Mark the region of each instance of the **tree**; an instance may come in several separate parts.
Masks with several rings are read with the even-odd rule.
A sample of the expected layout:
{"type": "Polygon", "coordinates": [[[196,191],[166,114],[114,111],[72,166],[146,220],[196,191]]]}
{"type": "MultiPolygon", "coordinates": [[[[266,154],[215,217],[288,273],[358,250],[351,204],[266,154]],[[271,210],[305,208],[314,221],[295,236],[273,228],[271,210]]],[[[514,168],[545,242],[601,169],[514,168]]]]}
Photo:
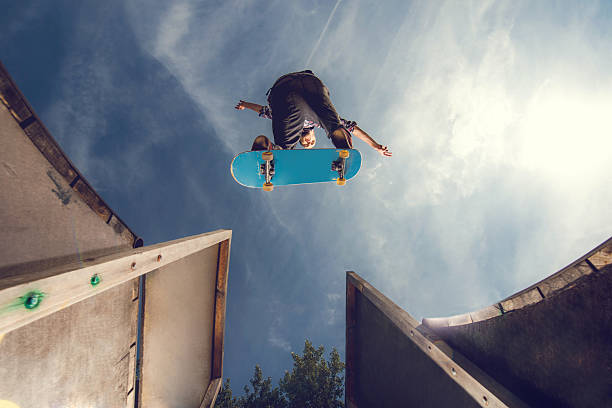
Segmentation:
{"type": "Polygon", "coordinates": [[[344,366],[336,349],[332,348],[329,364],[325,359],[323,345],[316,350],[310,341],[306,340],[304,348],[303,356],[293,353],[294,366],[291,373],[286,372],[280,383],[280,389],[288,400],[288,408],[303,407],[310,408],[321,407],[338,408],[344,406],[342,399],[344,391],[344,379],[343,374],[344,366]]]}
{"type": "Polygon", "coordinates": [[[284,376],[279,382],[279,386],[273,388],[271,378],[264,379],[262,370],[259,365],[255,366],[253,377],[249,380],[252,390],[248,386],[244,387],[244,396],[237,398],[233,397],[229,379],[227,379],[219,393],[215,404],[217,408],[337,408],[345,407],[342,400],[344,392],[344,363],[340,360],[340,356],[336,349],[332,349],[329,361],[325,361],[323,345],[315,349],[310,341],[306,339],[304,347],[303,356],[292,352],[293,368],[291,372],[286,371],[284,376]]]}
{"type": "Polygon", "coordinates": [[[272,388],[271,382],[271,377],[267,377],[264,381],[262,371],[259,365],[256,365],[254,374],[250,381],[253,391],[250,391],[248,386],[244,387],[245,396],[239,398],[239,407],[244,408],[281,408],[286,406],[286,402],[281,393],[278,387],[272,388]]]}
{"type": "Polygon", "coordinates": [[[237,399],[233,397],[229,378],[227,378],[217,396],[215,404],[215,408],[237,408],[238,404],[237,399]]]}

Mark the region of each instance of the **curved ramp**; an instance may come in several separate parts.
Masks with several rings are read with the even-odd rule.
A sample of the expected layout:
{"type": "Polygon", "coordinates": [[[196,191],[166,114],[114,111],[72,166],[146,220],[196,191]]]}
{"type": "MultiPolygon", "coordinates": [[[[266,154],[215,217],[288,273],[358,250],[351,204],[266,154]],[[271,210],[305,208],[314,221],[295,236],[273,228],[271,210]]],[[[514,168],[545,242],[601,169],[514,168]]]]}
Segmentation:
{"type": "Polygon", "coordinates": [[[593,407],[612,406],[612,237],[581,258],[545,279],[493,305],[474,312],[443,318],[425,318],[421,323],[526,403],[533,406],[580,407],[593,407]]]}

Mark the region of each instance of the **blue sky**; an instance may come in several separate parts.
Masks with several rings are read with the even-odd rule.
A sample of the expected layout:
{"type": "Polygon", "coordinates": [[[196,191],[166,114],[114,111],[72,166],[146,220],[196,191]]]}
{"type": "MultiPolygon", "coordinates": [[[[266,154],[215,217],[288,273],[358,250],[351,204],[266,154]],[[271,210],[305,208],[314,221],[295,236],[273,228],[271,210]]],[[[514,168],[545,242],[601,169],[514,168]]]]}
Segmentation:
{"type": "MultiPolygon", "coordinates": [[[[609,237],[612,212],[612,141],[612,2],[374,1],[128,1],[82,2],[33,0],[3,5],[0,39],[1,59],[47,127],[89,181],[126,223],[150,244],[221,228],[233,229],[225,354],[225,376],[230,376],[236,392],[246,383],[257,363],[276,381],[291,364],[289,351],[301,351],[305,339],[344,351],[344,271],[354,270],[417,318],[450,315],[484,307],[558,270],[609,237]],[[266,91],[279,75],[309,67],[326,82],[339,113],[391,148],[394,156],[387,160],[357,140],[365,161],[359,176],[342,188],[329,184],[276,189],[272,194],[240,187],[230,177],[229,164],[234,154],[246,150],[257,134],[271,135],[271,123],[251,112],[232,109],[239,98],[264,104],[266,91]]],[[[318,147],[328,147],[320,132],[318,147]]]]}

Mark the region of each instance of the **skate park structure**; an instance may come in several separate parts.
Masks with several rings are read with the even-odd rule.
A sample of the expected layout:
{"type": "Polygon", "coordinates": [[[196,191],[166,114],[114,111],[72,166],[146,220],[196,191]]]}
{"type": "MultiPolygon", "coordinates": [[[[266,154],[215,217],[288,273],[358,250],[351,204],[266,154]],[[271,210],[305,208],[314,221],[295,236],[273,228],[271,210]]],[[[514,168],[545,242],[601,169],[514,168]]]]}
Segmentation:
{"type": "Polygon", "coordinates": [[[0,64],[0,185],[2,189],[0,219],[2,230],[0,237],[0,406],[37,407],[153,407],[211,407],[221,384],[225,319],[225,302],[232,231],[221,230],[149,246],[108,206],[72,163],[38,118],[4,67],[0,64]]]}
{"type": "Polygon", "coordinates": [[[346,324],[346,407],[406,406],[431,407],[451,406],[460,407],[593,407],[612,406],[612,273],[612,237],[566,267],[543,280],[486,308],[461,315],[444,318],[426,318],[420,323],[352,271],[347,273],[346,324]]]}
{"type": "MultiPolygon", "coordinates": [[[[212,407],[222,379],[225,310],[231,231],[222,230],[146,247],[142,240],[100,197],[54,141],[5,70],[0,66],[0,184],[2,188],[0,264],[0,405],[7,400],[20,407],[73,406],[179,406],[212,407]]],[[[487,308],[453,317],[416,320],[353,272],[347,275],[346,407],[392,406],[517,406],[612,406],[612,354],[611,343],[612,243],[610,239],[565,268],[538,283],[487,308]]]]}

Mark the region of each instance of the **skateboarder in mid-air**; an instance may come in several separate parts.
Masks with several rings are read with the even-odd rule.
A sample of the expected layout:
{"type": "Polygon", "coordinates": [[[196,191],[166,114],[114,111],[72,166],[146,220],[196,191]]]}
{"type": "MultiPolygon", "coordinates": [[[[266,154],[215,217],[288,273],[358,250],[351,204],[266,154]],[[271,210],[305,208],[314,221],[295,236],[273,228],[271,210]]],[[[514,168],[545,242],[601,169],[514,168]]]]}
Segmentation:
{"type": "Polygon", "coordinates": [[[268,92],[268,107],[242,100],[234,107],[239,110],[250,109],[256,112],[261,116],[272,120],[274,144],[264,135],[257,136],[254,141],[251,150],[293,149],[298,142],[306,149],[312,148],[316,143],[316,138],[314,132],[314,127],[322,127],[336,148],[352,148],[352,141],[351,132],[379,152],[382,156],[388,157],[392,155],[387,146],[380,145],[354,122],[340,118],[330,99],[328,88],[309,70],[287,74],[279,78],[268,92]]]}

